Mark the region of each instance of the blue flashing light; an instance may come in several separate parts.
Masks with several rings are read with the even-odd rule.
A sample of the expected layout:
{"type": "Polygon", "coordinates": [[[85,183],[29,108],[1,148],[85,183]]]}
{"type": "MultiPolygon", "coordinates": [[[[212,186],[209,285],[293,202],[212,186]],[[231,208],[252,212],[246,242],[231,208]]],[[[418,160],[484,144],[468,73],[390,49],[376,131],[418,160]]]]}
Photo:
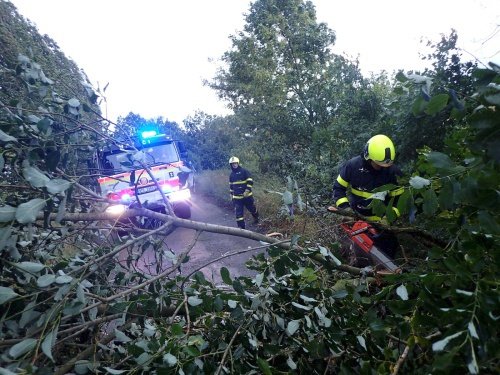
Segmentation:
{"type": "Polygon", "coordinates": [[[141,133],[141,137],[142,139],[146,139],[151,138],[157,136],[157,134],[156,130],[147,130],[149,131],[144,131],[141,133]]]}

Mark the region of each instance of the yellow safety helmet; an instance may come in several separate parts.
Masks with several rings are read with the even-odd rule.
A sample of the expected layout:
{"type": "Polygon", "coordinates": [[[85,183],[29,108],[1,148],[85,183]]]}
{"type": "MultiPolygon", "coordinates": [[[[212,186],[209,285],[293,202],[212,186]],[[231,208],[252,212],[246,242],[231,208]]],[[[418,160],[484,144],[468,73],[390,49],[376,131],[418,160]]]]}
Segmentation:
{"type": "Polygon", "coordinates": [[[395,157],[395,148],[393,143],[391,139],[385,135],[378,134],[374,136],[368,140],[365,146],[364,155],[365,160],[371,160],[378,165],[384,167],[388,167],[394,163],[395,157]]]}
{"type": "Polygon", "coordinates": [[[239,165],[240,162],[238,158],[234,156],[232,156],[229,160],[229,164],[236,163],[238,163],[239,165]]]}

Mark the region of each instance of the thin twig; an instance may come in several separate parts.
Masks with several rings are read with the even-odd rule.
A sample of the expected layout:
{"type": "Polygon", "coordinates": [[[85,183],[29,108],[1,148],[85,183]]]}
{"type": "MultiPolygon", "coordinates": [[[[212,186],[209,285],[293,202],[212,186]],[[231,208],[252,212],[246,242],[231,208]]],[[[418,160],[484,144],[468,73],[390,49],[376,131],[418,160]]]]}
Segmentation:
{"type": "Polygon", "coordinates": [[[400,357],[398,359],[395,365],[391,374],[392,375],[397,375],[399,371],[400,368],[407,357],[409,353],[410,349],[411,348],[407,345],[406,345],[404,350],[400,357]]]}
{"type": "Polygon", "coordinates": [[[218,368],[214,375],[219,375],[222,370],[224,363],[234,341],[239,333],[239,332],[242,327],[242,325],[241,324],[233,335],[230,341],[227,346],[226,350],[225,350],[222,358],[218,368]]]}
{"type": "MultiPolygon", "coordinates": [[[[54,375],[63,375],[69,372],[76,362],[80,360],[84,359],[90,356],[95,349],[97,345],[91,345],[81,352],[76,356],[69,360],[55,371],[54,375]]],[[[110,342],[115,338],[115,333],[111,333],[98,343],[102,345],[106,345],[110,342]]],[[[123,325],[124,330],[131,326],[132,323],[137,321],[139,319],[135,318],[123,325]]]]}

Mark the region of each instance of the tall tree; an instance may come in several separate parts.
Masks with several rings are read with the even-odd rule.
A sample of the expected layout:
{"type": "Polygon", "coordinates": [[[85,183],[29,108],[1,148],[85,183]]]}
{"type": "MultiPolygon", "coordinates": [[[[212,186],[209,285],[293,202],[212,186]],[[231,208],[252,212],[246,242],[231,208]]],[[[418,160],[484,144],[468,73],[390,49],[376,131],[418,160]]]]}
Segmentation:
{"type": "MultiPolygon", "coordinates": [[[[220,70],[210,86],[219,92],[220,97],[227,100],[237,115],[241,115],[250,140],[269,145],[268,150],[279,149],[282,155],[284,150],[291,150],[291,156],[304,154],[308,149],[314,130],[328,127],[339,107],[352,90],[362,81],[362,77],[356,65],[339,56],[334,55],[330,50],[335,41],[335,34],[323,23],[317,23],[314,5],[309,1],[258,0],[252,4],[243,31],[232,37],[233,48],[224,54],[223,60],[228,66],[220,70]]],[[[270,151],[260,157],[272,159],[280,158],[270,151]]],[[[286,155],[282,161],[290,160],[290,155],[286,155]]]]}

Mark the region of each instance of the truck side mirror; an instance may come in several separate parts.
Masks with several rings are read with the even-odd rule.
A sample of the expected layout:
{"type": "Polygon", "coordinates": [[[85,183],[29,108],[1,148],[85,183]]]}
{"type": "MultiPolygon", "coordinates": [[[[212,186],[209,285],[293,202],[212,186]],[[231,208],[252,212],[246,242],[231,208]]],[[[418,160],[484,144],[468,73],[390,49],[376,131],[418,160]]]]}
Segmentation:
{"type": "Polygon", "coordinates": [[[130,176],[130,181],[129,186],[134,186],[135,182],[135,170],[132,170],[130,176]]]}

